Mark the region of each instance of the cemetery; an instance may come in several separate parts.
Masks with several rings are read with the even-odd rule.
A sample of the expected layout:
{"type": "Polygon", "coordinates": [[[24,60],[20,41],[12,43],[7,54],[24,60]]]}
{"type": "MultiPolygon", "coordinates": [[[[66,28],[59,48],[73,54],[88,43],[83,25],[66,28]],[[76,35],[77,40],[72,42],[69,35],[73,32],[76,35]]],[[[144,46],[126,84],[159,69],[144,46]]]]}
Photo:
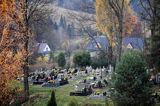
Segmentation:
{"type": "Polygon", "coordinates": [[[0,106],[160,106],[160,23],[160,0],[0,0],[0,106]]]}
{"type": "MultiPolygon", "coordinates": [[[[109,76],[109,72],[111,72],[111,69],[107,70],[107,69],[103,67],[103,68],[92,69],[91,65],[90,67],[86,67],[86,70],[84,71],[79,68],[78,70],[78,68],[62,69],[55,68],[50,70],[40,71],[31,72],[29,76],[29,81],[31,89],[36,94],[37,91],[40,91],[45,92],[42,90],[45,90],[47,94],[45,95],[48,96],[49,96],[47,92],[50,92],[51,89],[55,89],[56,90],[57,98],[58,98],[61,100],[57,102],[61,102],[64,98],[77,98],[79,101],[79,98],[84,97],[84,98],[90,100],[88,101],[92,101],[96,100],[97,101],[93,103],[96,103],[101,102],[101,104],[105,103],[105,98],[110,95],[109,89],[107,92],[106,90],[109,83],[109,80],[106,79],[107,76],[109,76]],[[64,97],[62,98],[61,98],[60,94],[63,93],[64,97]],[[102,75],[101,72],[103,72],[103,76],[99,76],[102,75]],[[108,72],[104,72],[104,70],[107,71],[109,71],[108,72]],[[56,73],[53,73],[53,69],[54,71],[56,73]],[[87,70],[87,74],[86,72],[87,70]]],[[[17,78],[22,80],[20,81],[23,82],[23,78],[17,78]]],[[[42,100],[43,102],[43,98],[41,98],[42,100]]],[[[66,103],[68,103],[67,100],[66,103]]]]}

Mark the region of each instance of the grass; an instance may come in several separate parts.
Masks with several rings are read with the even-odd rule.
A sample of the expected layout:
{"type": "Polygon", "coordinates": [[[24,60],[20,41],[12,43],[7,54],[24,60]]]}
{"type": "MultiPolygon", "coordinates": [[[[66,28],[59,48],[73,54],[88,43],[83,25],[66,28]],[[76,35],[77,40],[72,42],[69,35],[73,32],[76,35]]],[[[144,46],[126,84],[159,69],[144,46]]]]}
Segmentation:
{"type": "MultiPolygon", "coordinates": [[[[29,101],[22,106],[47,106],[47,104],[50,98],[51,92],[53,90],[55,90],[56,96],[57,105],[60,106],[67,106],[71,100],[73,100],[77,102],[82,106],[83,103],[83,105],[86,104],[92,104],[92,106],[103,106],[105,105],[105,101],[103,100],[98,100],[90,99],[87,97],[70,96],[69,97],[69,92],[73,90],[71,89],[74,89],[74,86],[73,85],[77,82],[75,81],[71,81],[70,84],[65,85],[60,87],[54,88],[50,88],[38,86],[30,85],[30,93],[31,97],[30,101],[29,101]],[[96,104],[98,105],[95,105],[96,104]]],[[[13,81],[12,84],[17,87],[22,88],[23,88],[23,85],[22,84],[17,82],[18,81],[13,81]]],[[[155,89],[159,91],[159,87],[157,86],[155,86],[154,89],[155,92],[155,89]]],[[[156,106],[160,106],[160,103],[157,103],[156,106]]]]}
{"type": "MultiPolygon", "coordinates": [[[[82,105],[87,104],[91,104],[95,106],[95,104],[97,104],[96,106],[100,106],[98,105],[104,106],[105,102],[104,100],[98,100],[90,99],[87,97],[71,96],[69,96],[69,94],[74,88],[74,84],[77,82],[75,81],[71,81],[70,84],[69,84],[55,88],[42,87],[38,85],[34,86],[36,85],[30,85],[30,92],[31,98],[28,102],[23,105],[26,106],[47,106],[47,104],[49,100],[51,95],[51,91],[54,90],[55,90],[56,96],[57,105],[60,106],[67,106],[71,100],[74,100],[78,102],[78,104],[82,105]]],[[[13,85],[17,85],[19,87],[23,87],[21,83],[16,83],[13,85]]]]}

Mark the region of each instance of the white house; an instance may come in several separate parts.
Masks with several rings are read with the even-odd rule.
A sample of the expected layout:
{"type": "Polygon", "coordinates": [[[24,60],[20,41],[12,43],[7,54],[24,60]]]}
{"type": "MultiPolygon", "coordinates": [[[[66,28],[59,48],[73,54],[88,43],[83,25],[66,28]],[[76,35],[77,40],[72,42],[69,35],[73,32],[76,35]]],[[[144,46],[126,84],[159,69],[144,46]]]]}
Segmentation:
{"type": "Polygon", "coordinates": [[[51,50],[47,43],[41,43],[39,44],[38,53],[41,54],[49,53],[51,50]]]}
{"type": "Polygon", "coordinates": [[[48,44],[46,43],[37,43],[35,48],[35,52],[41,55],[48,56],[50,55],[48,54],[52,51],[51,50],[48,44]]]}

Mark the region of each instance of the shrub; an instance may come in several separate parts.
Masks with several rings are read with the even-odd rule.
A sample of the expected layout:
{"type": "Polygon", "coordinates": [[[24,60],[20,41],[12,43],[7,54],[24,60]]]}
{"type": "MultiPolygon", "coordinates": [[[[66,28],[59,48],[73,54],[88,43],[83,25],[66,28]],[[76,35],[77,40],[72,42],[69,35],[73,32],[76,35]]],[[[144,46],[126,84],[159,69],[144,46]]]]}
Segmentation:
{"type": "Polygon", "coordinates": [[[89,53],[87,52],[79,52],[75,53],[75,54],[73,58],[73,61],[76,66],[84,67],[85,66],[90,65],[91,61],[91,57],[89,53]]]}
{"type": "Polygon", "coordinates": [[[47,105],[48,106],[57,106],[55,95],[55,91],[53,90],[51,94],[51,97],[47,105]]]}
{"type": "Polygon", "coordinates": [[[64,53],[61,52],[58,56],[58,63],[59,67],[64,67],[66,63],[66,61],[64,53]]]}
{"type": "Polygon", "coordinates": [[[108,66],[108,60],[106,56],[106,54],[102,53],[101,52],[97,58],[93,58],[92,61],[91,67],[92,66],[95,70],[97,67],[101,67],[106,66],[104,67],[108,66]]]}
{"type": "Polygon", "coordinates": [[[116,72],[113,76],[113,86],[115,90],[115,91],[112,96],[113,101],[118,105],[116,106],[145,106],[143,105],[151,106],[150,102],[151,92],[149,80],[148,80],[149,78],[147,74],[145,66],[145,62],[140,53],[138,52],[133,51],[129,51],[122,56],[121,60],[117,66],[115,72],[116,72]]]}

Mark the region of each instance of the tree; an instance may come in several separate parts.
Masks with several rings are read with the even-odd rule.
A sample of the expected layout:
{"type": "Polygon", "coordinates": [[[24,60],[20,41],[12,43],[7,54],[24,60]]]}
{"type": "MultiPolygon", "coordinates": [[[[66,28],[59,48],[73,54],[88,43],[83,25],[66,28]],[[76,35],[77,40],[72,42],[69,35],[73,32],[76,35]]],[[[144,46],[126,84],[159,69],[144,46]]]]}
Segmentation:
{"type": "MultiPolygon", "coordinates": [[[[29,69],[28,64],[29,66],[29,62],[30,48],[29,50],[30,45],[30,41],[32,37],[33,37],[31,32],[33,32],[35,27],[33,27],[33,23],[39,23],[43,20],[46,15],[48,9],[46,7],[46,3],[48,3],[48,1],[40,0],[31,0],[33,1],[27,0],[22,0],[18,1],[14,0],[8,2],[7,0],[1,0],[0,3],[0,11],[2,15],[1,19],[0,20],[1,25],[0,34],[2,35],[1,37],[1,41],[0,46],[1,44],[0,52],[4,52],[4,50],[7,54],[9,52],[13,53],[13,57],[12,57],[13,59],[15,54],[19,52],[24,54],[23,55],[21,59],[22,61],[21,67],[23,68],[24,74],[24,89],[26,92],[26,94],[29,94],[28,75],[28,71],[29,69]],[[44,17],[41,17],[40,13],[41,15],[42,13],[44,17]]],[[[10,59],[8,58],[6,57],[6,59],[10,59]]]]}
{"type": "Polygon", "coordinates": [[[79,52],[75,53],[75,54],[73,58],[73,61],[76,66],[84,67],[91,64],[91,58],[89,52],[79,52]]]}
{"type": "Polygon", "coordinates": [[[147,73],[146,69],[145,62],[142,56],[139,52],[133,51],[129,51],[122,56],[121,60],[117,66],[115,72],[113,76],[113,86],[115,90],[114,94],[112,96],[113,101],[115,101],[117,105],[118,106],[143,106],[148,105],[152,106],[151,101],[151,86],[149,80],[149,76],[147,73]]]}
{"type": "Polygon", "coordinates": [[[28,56],[25,47],[26,41],[29,35],[24,35],[25,30],[24,17],[24,11],[23,4],[20,4],[15,0],[10,1],[6,0],[1,0],[0,3],[0,15],[1,13],[0,22],[0,65],[0,91],[1,89],[0,98],[0,105],[5,106],[9,105],[9,103],[12,98],[12,90],[13,90],[10,85],[9,87],[11,81],[15,79],[20,73],[23,69],[22,70],[23,63],[26,57],[28,56]]]}
{"type": "Polygon", "coordinates": [[[22,4],[23,16],[24,32],[24,36],[26,36],[25,46],[24,47],[27,54],[27,55],[24,61],[25,64],[23,65],[24,77],[24,89],[29,96],[29,90],[28,77],[28,73],[29,67],[28,67],[30,63],[29,62],[29,58],[28,58],[31,51],[30,49],[31,47],[30,42],[33,37],[27,35],[31,35],[37,31],[38,30],[34,28],[38,28],[37,25],[40,26],[45,26],[44,24],[47,20],[48,22],[48,14],[49,16],[51,11],[48,7],[47,9],[47,4],[50,2],[47,0],[31,0],[33,1],[27,0],[23,0],[18,2],[20,4],[22,4]]]}
{"type": "Polygon", "coordinates": [[[67,23],[66,22],[66,18],[62,16],[60,18],[59,26],[63,28],[64,29],[66,29],[67,23]]]}
{"type": "Polygon", "coordinates": [[[55,93],[54,89],[51,94],[51,97],[47,105],[48,106],[57,106],[55,94],[55,93]]]}
{"type": "Polygon", "coordinates": [[[117,56],[117,60],[119,61],[121,56],[122,46],[122,39],[124,28],[124,21],[126,17],[125,17],[130,10],[129,5],[128,7],[129,1],[127,0],[96,0],[96,20],[98,29],[106,35],[109,41],[109,51],[108,49],[109,54],[108,58],[109,60],[109,64],[113,63],[112,62],[113,52],[113,47],[116,46],[117,46],[117,52],[118,52],[117,56]]]}
{"type": "Polygon", "coordinates": [[[53,26],[55,30],[58,30],[58,25],[56,21],[53,26]]]}
{"type": "Polygon", "coordinates": [[[60,67],[64,67],[66,63],[65,56],[65,54],[61,52],[58,56],[58,64],[60,67]]]}
{"type": "Polygon", "coordinates": [[[98,66],[100,68],[101,67],[107,67],[108,65],[108,59],[106,55],[106,53],[101,52],[98,56],[98,57],[92,59],[92,64],[91,64],[94,69],[95,67],[95,70],[98,66]]]}
{"type": "Polygon", "coordinates": [[[127,13],[126,19],[125,20],[126,22],[124,24],[124,28],[123,37],[129,36],[133,34],[133,36],[137,35],[141,35],[142,28],[140,27],[142,27],[140,23],[137,18],[137,16],[130,14],[132,13],[127,13]],[[135,30],[136,28],[137,27],[137,30],[135,30]],[[138,26],[136,26],[137,24],[138,26]]]}
{"type": "Polygon", "coordinates": [[[75,28],[73,22],[72,24],[68,24],[67,28],[67,32],[69,36],[69,37],[73,37],[75,34],[75,28]]]}
{"type": "Polygon", "coordinates": [[[70,37],[72,36],[72,29],[70,23],[67,27],[67,32],[70,37]]]}
{"type": "Polygon", "coordinates": [[[146,57],[148,60],[148,62],[151,68],[156,68],[157,71],[160,70],[160,60],[159,62],[160,58],[160,52],[159,50],[160,46],[159,39],[160,41],[159,27],[160,29],[159,20],[159,9],[160,1],[158,0],[140,0],[134,1],[136,0],[131,0],[131,4],[137,5],[133,8],[135,8],[135,10],[139,10],[140,11],[136,11],[144,22],[145,22],[146,26],[149,27],[150,31],[151,31],[151,35],[150,40],[151,44],[147,45],[144,45],[149,47],[145,47],[148,49],[146,50],[145,48],[146,57]]]}

